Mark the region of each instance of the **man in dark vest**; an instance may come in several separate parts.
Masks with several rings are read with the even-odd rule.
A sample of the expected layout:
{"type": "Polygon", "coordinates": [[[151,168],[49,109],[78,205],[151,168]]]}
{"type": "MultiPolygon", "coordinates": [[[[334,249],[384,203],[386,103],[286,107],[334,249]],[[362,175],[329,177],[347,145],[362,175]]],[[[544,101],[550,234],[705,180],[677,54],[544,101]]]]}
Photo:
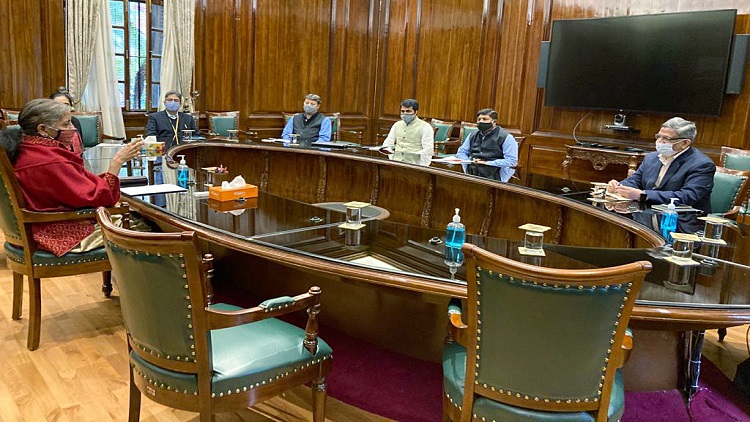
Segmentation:
{"type": "Polygon", "coordinates": [[[282,133],[282,139],[288,140],[292,140],[291,134],[298,134],[298,143],[305,145],[318,141],[323,142],[329,142],[331,139],[332,124],[330,119],[319,112],[321,97],[315,94],[307,94],[305,98],[303,105],[304,112],[296,114],[287,122],[282,133]]]}
{"type": "Polygon", "coordinates": [[[518,146],[515,137],[497,125],[498,113],[491,109],[487,108],[477,111],[477,131],[469,135],[458,151],[456,157],[463,160],[472,160],[471,164],[463,165],[466,173],[504,182],[508,181],[514,173],[518,158],[518,146]]]}

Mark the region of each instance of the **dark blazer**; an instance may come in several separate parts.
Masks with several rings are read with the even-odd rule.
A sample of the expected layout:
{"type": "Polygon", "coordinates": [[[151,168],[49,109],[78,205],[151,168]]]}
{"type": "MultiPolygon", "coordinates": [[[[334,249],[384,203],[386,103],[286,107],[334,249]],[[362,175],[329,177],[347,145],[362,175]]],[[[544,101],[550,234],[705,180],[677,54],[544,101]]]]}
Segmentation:
{"type": "Polygon", "coordinates": [[[716,167],[712,160],[694,147],[690,147],[672,162],[664,176],[660,186],[655,186],[655,182],[662,167],[661,163],[656,152],[648,153],[642,163],[634,174],[621,182],[621,184],[643,190],[647,195],[646,204],[668,204],[671,198],[678,198],[677,205],[688,205],[707,213],[711,212],[710,196],[713,186],[713,180],[716,167]]]}
{"type": "MultiPolygon", "coordinates": [[[[173,146],[174,142],[174,121],[168,117],[166,110],[150,113],[145,132],[147,136],[155,135],[158,141],[165,142],[165,151],[173,146]]],[[[189,113],[178,112],[178,141],[182,141],[183,135],[182,130],[195,130],[197,136],[197,127],[194,119],[189,113]]]]}

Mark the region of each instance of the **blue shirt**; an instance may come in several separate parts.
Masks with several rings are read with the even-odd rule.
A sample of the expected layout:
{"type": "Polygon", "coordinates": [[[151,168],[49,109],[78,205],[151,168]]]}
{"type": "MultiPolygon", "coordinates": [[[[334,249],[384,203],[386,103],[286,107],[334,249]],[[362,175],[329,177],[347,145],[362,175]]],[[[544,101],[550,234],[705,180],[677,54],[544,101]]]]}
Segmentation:
{"type": "MultiPolygon", "coordinates": [[[[507,182],[515,172],[514,168],[518,162],[518,146],[517,142],[512,134],[508,134],[503,143],[502,148],[504,158],[490,161],[487,161],[487,165],[496,167],[500,167],[500,176],[502,182],[507,182]]],[[[467,138],[458,150],[456,157],[463,160],[470,160],[470,140],[471,136],[467,138]]],[[[482,134],[481,133],[477,133],[476,137],[482,134]]],[[[467,167],[464,164],[464,169],[467,167]]]]}
{"type": "MultiPolygon", "coordinates": [[[[318,141],[323,142],[329,142],[331,139],[332,126],[330,118],[325,116],[321,122],[321,126],[319,132],[319,136],[318,141]]],[[[282,135],[282,139],[291,140],[290,134],[294,133],[293,132],[293,117],[289,118],[283,130],[282,135]]]]}

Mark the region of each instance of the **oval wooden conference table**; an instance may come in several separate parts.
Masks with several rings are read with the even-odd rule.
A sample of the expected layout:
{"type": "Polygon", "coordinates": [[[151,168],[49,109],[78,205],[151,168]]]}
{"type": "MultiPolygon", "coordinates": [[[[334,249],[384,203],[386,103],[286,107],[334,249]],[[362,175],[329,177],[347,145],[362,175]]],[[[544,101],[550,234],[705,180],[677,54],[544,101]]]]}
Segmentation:
{"type": "Polygon", "coordinates": [[[727,246],[711,247],[695,258],[703,263],[686,285],[670,284],[670,265],[662,259],[664,239],[652,230],[624,216],[585,203],[527,187],[497,182],[463,174],[460,165],[424,167],[393,161],[378,152],[364,149],[328,150],[263,143],[203,142],[179,145],[167,152],[170,157],[184,154],[189,167],[196,170],[196,191],[214,176],[201,168],[224,165],[232,177],[239,175],[259,187],[259,198],[220,203],[186,194],[173,194],[166,209],[136,198],[130,198],[131,207],[164,231],[195,230],[201,239],[203,251],[215,256],[214,289],[220,297],[247,305],[270,297],[295,294],[317,284],[324,290],[322,322],[377,346],[438,362],[445,333],[447,300],[466,296],[463,266],[453,275],[443,260],[445,227],[456,208],[460,208],[468,242],[513,259],[556,268],[592,268],[648,259],[655,266],[643,287],[630,322],[635,331],[635,348],[625,369],[628,390],[688,389],[698,372],[684,356],[700,354],[702,330],[750,323],[749,242],[744,225],[723,230],[727,246]],[[521,257],[517,251],[525,233],[517,227],[528,222],[552,227],[544,236],[546,257],[521,257]],[[363,210],[363,229],[349,230],[338,228],[346,219],[344,202],[359,201],[374,205],[363,210]]]}

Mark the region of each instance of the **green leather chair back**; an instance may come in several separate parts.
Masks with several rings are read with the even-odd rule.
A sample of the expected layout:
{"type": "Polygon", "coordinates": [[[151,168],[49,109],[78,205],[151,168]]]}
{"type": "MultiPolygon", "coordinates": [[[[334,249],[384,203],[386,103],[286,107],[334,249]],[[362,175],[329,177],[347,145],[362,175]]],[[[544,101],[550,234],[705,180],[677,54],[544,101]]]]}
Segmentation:
{"type": "MultiPolygon", "coordinates": [[[[621,375],[618,370],[624,359],[623,345],[631,312],[644,278],[651,269],[651,263],[647,261],[632,262],[624,265],[593,270],[570,270],[529,265],[493,254],[471,244],[464,244],[462,250],[466,256],[467,279],[466,308],[461,312],[460,327],[451,315],[450,331],[454,340],[446,344],[443,357],[444,391],[449,400],[444,400],[444,409],[455,419],[456,410],[462,416],[477,415],[480,420],[593,420],[588,412],[597,412],[599,420],[608,415],[615,417],[624,410],[624,391],[621,375]]],[[[449,313],[455,313],[456,304],[450,304],[449,313]]]]}
{"type": "Polygon", "coordinates": [[[237,130],[237,115],[234,116],[211,116],[210,119],[211,124],[212,132],[216,133],[220,136],[225,137],[229,135],[229,130],[237,130]]]}
{"type": "Polygon", "coordinates": [[[750,170],[750,155],[740,154],[726,154],[724,157],[724,161],[722,164],[722,166],[729,169],[738,170],[743,170],[745,171],[750,170]]]}
{"type": "Polygon", "coordinates": [[[166,249],[159,253],[124,248],[112,243],[108,238],[105,242],[115,281],[120,293],[120,303],[124,324],[133,343],[147,353],[157,354],[172,360],[193,362],[195,348],[194,335],[190,296],[187,277],[188,263],[184,255],[178,251],[166,249]]]}
{"type": "MultiPolygon", "coordinates": [[[[19,206],[15,198],[17,198],[14,191],[18,186],[14,176],[12,166],[4,149],[0,153],[0,228],[3,232],[7,240],[14,244],[22,244],[23,240],[22,235],[22,228],[18,219],[15,213],[15,208],[19,206]]],[[[21,130],[19,125],[18,130],[21,130]]]]}
{"type": "Polygon", "coordinates": [[[598,399],[603,370],[609,357],[610,343],[613,339],[623,300],[628,296],[629,286],[623,285],[579,289],[576,285],[545,285],[479,269],[479,307],[481,331],[478,342],[479,365],[476,369],[476,379],[480,385],[484,384],[534,397],[555,399],[586,400],[598,399]]]}
{"type": "Polygon", "coordinates": [[[20,113],[20,111],[16,110],[14,110],[2,109],[2,113],[3,117],[4,120],[15,121],[17,121],[20,113]]]}
{"type": "Polygon", "coordinates": [[[450,137],[453,127],[453,123],[447,123],[443,122],[433,119],[432,122],[432,127],[437,128],[434,139],[437,142],[443,142],[447,141],[450,137]]]}
{"type": "Polygon", "coordinates": [[[712,213],[722,214],[730,210],[736,205],[740,205],[741,200],[737,197],[743,189],[748,179],[748,175],[737,175],[723,172],[718,169],[714,176],[714,185],[711,194],[711,207],[712,213]]]}
{"type": "Polygon", "coordinates": [[[462,143],[467,139],[470,134],[475,132],[478,130],[476,126],[472,126],[466,125],[462,123],[460,134],[461,139],[461,143],[462,143]]]}
{"type": "Polygon", "coordinates": [[[101,139],[101,127],[100,116],[97,114],[80,114],[75,116],[80,122],[82,133],[81,135],[84,148],[88,148],[93,147],[99,144],[101,139]]]}

